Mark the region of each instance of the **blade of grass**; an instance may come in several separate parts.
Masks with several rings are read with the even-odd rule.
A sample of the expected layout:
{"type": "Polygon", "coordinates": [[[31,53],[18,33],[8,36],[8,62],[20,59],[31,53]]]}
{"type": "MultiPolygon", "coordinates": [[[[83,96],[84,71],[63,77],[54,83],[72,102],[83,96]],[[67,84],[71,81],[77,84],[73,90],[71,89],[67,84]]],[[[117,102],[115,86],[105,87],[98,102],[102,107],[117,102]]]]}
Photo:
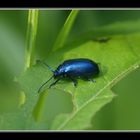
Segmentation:
{"type": "Polygon", "coordinates": [[[52,51],[54,51],[62,47],[63,47],[63,46],[65,43],[71,29],[77,16],[79,12],[79,10],[72,10],[69,15],[65,22],[64,26],[63,27],[58,35],[57,39],[56,40],[52,49],[52,51]]]}
{"type": "Polygon", "coordinates": [[[25,70],[31,66],[34,62],[35,45],[35,44],[37,32],[38,18],[38,16],[39,10],[31,9],[33,10],[29,10],[28,15],[28,21],[27,30],[26,43],[25,62],[25,70]]]}
{"type": "MultiPolygon", "coordinates": [[[[29,10],[28,13],[27,31],[26,38],[25,56],[24,72],[25,70],[26,72],[27,68],[28,68],[34,63],[35,57],[35,44],[37,32],[38,20],[38,16],[39,10],[31,9],[33,10],[29,10]]],[[[25,102],[25,98],[26,98],[25,94],[22,90],[20,93],[21,94],[20,99],[19,105],[21,105],[25,102]]]]}

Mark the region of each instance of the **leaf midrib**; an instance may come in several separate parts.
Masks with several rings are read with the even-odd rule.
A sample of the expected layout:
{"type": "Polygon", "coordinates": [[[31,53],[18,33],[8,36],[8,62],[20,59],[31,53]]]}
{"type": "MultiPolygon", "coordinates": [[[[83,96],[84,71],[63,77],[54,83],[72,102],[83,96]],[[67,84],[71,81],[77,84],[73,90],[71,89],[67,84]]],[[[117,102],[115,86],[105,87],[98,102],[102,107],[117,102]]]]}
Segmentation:
{"type": "Polygon", "coordinates": [[[71,120],[73,119],[76,114],[84,108],[91,102],[96,99],[97,96],[101,94],[103,90],[104,90],[110,86],[110,89],[112,84],[112,86],[115,85],[111,83],[116,83],[117,82],[132,71],[138,68],[139,67],[138,63],[134,63],[134,64],[125,70],[117,76],[112,80],[105,86],[100,90],[97,92],[97,94],[90,99],[84,104],[80,107],[78,107],[80,108],[76,111],[67,119],[57,128],[56,129],[60,130],[61,129],[71,120]]]}

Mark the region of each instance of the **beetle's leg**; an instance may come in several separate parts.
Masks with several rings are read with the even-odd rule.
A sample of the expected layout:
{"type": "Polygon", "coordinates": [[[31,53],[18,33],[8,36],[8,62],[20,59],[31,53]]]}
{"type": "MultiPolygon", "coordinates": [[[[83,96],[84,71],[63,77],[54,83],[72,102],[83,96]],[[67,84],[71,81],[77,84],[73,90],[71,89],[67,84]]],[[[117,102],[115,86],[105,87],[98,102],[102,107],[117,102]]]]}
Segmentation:
{"type": "Polygon", "coordinates": [[[90,81],[94,83],[97,81],[89,77],[85,77],[84,79],[88,81],[90,81]]]}
{"type": "Polygon", "coordinates": [[[77,87],[78,83],[78,81],[72,78],[71,79],[75,87],[77,87]]]}
{"type": "Polygon", "coordinates": [[[45,83],[44,82],[38,90],[38,94],[44,86],[55,76],[51,76],[53,77],[50,77],[50,79],[48,79],[45,83]]]}
{"type": "Polygon", "coordinates": [[[50,88],[56,84],[60,79],[61,81],[61,78],[59,78],[48,87],[50,88]]]}
{"type": "Polygon", "coordinates": [[[70,76],[68,76],[72,81],[75,87],[77,87],[78,83],[78,81],[70,76]]]}
{"type": "Polygon", "coordinates": [[[72,80],[73,82],[75,87],[77,87],[78,83],[78,81],[74,79],[72,80]]]}
{"type": "Polygon", "coordinates": [[[97,81],[93,79],[89,79],[89,81],[92,81],[94,83],[97,81]]]}

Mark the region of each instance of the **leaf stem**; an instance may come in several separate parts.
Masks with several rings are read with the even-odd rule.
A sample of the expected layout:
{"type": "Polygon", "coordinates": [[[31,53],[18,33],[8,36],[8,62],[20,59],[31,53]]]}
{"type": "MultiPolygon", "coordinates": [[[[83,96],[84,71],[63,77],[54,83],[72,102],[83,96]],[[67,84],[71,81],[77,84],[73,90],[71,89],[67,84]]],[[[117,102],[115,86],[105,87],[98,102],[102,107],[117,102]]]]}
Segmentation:
{"type": "Polygon", "coordinates": [[[25,62],[25,66],[24,70],[25,70],[31,66],[32,65],[33,65],[35,58],[35,44],[37,32],[38,20],[38,16],[39,10],[31,9],[33,10],[29,10],[28,15],[28,23],[27,28],[26,43],[25,62]]]}
{"type": "Polygon", "coordinates": [[[72,27],[77,16],[79,12],[79,10],[72,10],[69,15],[65,22],[64,26],[63,27],[57,37],[53,47],[52,50],[53,51],[54,51],[59,48],[63,47],[63,45],[64,45],[67,38],[72,27]]]}

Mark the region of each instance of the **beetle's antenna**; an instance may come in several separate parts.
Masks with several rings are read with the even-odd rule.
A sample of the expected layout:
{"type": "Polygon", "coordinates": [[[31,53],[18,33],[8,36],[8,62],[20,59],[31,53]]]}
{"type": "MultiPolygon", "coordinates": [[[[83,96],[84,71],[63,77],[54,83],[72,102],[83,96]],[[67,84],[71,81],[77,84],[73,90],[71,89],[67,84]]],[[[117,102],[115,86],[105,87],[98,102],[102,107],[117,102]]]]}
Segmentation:
{"type": "Polygon", "coordinates": [[[54,71],[49,65],[44,62],[42,62],[43,64],[49,68],[49,70],[51,70],[54,74],[54,71]]]}
{"type": "Polygon", "coordinates": [[[47,83],[54,77],[52,76],[51,78],[46,81],[46,82],[42,84],[38,91],[39,94],[40,91],[46,83],[47,83]]]}
{"type": "Polygon", "coordinates": [[[46,66],[48,67],[46,68],[50,68],[48,69],[54,73],[54,70],[47,64],[46,63],[39,60],[36,60],[37,63],[42,63],[46,66]]]}

